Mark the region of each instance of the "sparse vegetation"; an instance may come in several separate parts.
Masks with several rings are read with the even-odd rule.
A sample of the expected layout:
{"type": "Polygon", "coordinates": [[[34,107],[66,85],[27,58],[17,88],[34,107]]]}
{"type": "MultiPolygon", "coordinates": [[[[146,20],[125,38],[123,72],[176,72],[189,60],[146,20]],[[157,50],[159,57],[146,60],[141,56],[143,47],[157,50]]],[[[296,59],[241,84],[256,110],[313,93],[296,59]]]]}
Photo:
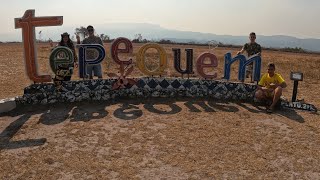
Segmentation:
{"type": "MultiPolygon", "coordinates": [[[[174,98],[160,99],[130,99],[108,102],[88,102],[69,104],[64,103],[45,106],[29,106],[25,108],[20,107],[12,112],[0,116],[0,179],[64,179],[95,179],[109,178],[114,179],[154,179],[158,178],[179,179],[235,179],[239,177],[246,179],[261,177],[265,179],[291,179],[293,173],[297,179],[318,179],[320,170],[319,141],[320,137],[319,126],[319,115],[288,110],[279,111],[272,115],[266,114],[264,110],[247,103],[219,102],[206,97],[202,99],[187,98],[183,101],[174,98]],[[34,143],[44,141],[44,144],[34,143]]],[[[290,71],[301,71],[306,74],[304,81],[300,83],[298,95],[308,102],[320,107],[318,92],[320,81],[318,70],[320,66],[320,55],[302,54],[264,50],[262,72],[266,72],[266,63],[274,61],[278,72],[282,74],[289,84],[283,95],[289,98],[292,93],[292,83],[289,79],[290,71]]],[[[5,43],[0,45],[0,99],[23,94],[23,88],[33,83],[26,77],[23,55],[23,43],[12,44],[5,43]]],[[[174,77],[182,77],[174,70],[172,48],[194,48],[194,58],[208,50],[208,46],[168,44],[161,44],[168,55],[168,70],[165,76],[174,77]]],[[[51,74],[48,58],[51,49],[48,43],[39,43],[38,48],[38,61],[39,73],[51,74]]],[[[230,48],[218,47],[212,51],[218,58],[218,67],[214,69],[220,78],[223,74],[223,57],[226,52],[234,53],[240,48],[230,48]]],[[[153,69],[158,61],[158,53],[153,49],[146,52],[146,64],[153,69]]],[[[105,79],[107,72],[117,72],[119,65],[109,59],[102,63],[105,79]]],[[[121,58],[128,59],[136,54],[143,43],[133,43],[133,54],[121,54],[121,58]]],[[[238,70],[237,63],[232,68],[231,80],[235,81],[238,70]]],[[[144,76],[136,66],[130,77],[139,77],[144,76]]],[[[110,54],[110,44],[105,43],[106,53],[110,54]]],[[[75,69],[73,80],[78,80],[78,69],[75,69]]],[[[185,58],[183,53],[181,58],[184,63],[185,58]]],[[[197,77],[196,72],[192,78],[197,77]]]]}
{"type": "Polygon", "coordinates": [[[305,50],[300,47],[290,48],[291,47],[288,47],[280,49],[281,51],[288,52],[301,53],[305,53],[309,52],[305,50]]]}
{"type": "MultiPolygon", "coordinates": [[[[320,81],[320,76],[316,69],[320,69],[320,55],[316,54],[312,54],[285,52],[281,52],[278,50],[266,49],[263,53],[263,63],[264,67],[268,62],[274,61],[277,65],[277,69],[280,73],[284,74],[286,79],[289,80],[290,71],[302,71],[305,75],[306,81],[310,80],[313,81],[320,81]]],[[[177,77],[181,76],[173,68],[172,58],[173,60],[172,48],[193,48],[195,58],[204,52],[209,50],[208,44],[194,45],[186,43],[176,43],[166,40],[158,42],[167,50],[170,72],[169,76],[177,77]],[[171,44],[163,44],[165,43],[173,43],[171,44]]],[[[11,67],[10,62],[17,62],[8,59],[21,59],[23,56],[23,43],[3,43],[0,50],[2,55],[0,60],[5,60],[0,64],[4,65],[9,62],[7,67],[11,67]]],[[[1,96],[3,97],[14,96],[22,92],[24,87],[29,83],[29,81],[24,72],[24,62],[21,60],[19,65],[11,65],[17,69],[10,71],[7,68],[4,72],[9,72],[16,73],[17,79],[22,80],[18,84],[17,82],[15,90],[8,89],[6,90],[2,90],[1,96]]],[[[36,46],[39,48],[38,52],[39,72],[49,73],[51,72],[50,67],[48,64],[48,57],[50,52],[50,48],[44,48],[51,46],[46,41],[36,46]]],[[[222,76],[223,72],[224,54],[227,52],[232,52],[234,56],[236,51],[238,51],[241,46],[224,45],[220,43],[219,47],[211,51],[218,57],[219,62],[219,66],[217,70],[218,75],[222,76]]],[[[13,76],[10,74],[3,74],[0,78],[1,82],[0,87],[9,87],[17,81],[11,81],[5,78],[13,76]]],[[[114,72],[118,65],[109,59],[108,63],[104,60],[103,64],[108,68],[104,68],[106,72],[114,72]]],[[[157,62],[158,55],[156,51],[149,51],[146,55],[148,62],[157,62]]],[[[135,56],[140,47],[144,45],[143,43],[134,43],[134,52],[131,56],[135,56]]],[[[144,76],[136,67],[132,76],[144,76]]],[[[236,64],[233,68],[233,81],[236,77],[237,67],[236,64]]],[[[110,44],[104,43],[108,54],[110,54],[109,50],[110,44]]],[[[76,81],[78,73],[76,69],[73,77],[76,81]]],[[[317,89],[317,85],[315,88],[312,83],[307,86],[317,89]]],[[[126,54],[120,56],[125,59],[128,58],[126,54]]],[[[147,63],[148,67],[153,67],[153,65],[147,63]]],[[[197,78],[197,73],[192,76],[197,78]]],[[[265,72],[263,68],[261,72],[265,72]]],[[[108,40],[112,41],[113,39],[108,40]]]]}
{"type": "Polygon", "coordinates": [[[109,36],[104,34],[100,34],[100,37],[103,42],[109,42],[110,41],[110,37],[109,36]]]}
{"type": "Polygon", "coordinates": [[[89,36],[88,35],[88,32],[86,28],[87,27],[81,26],[80,27],[75,29],[75,33],[77,34],[81,34],[85,37],[89,36]]]}

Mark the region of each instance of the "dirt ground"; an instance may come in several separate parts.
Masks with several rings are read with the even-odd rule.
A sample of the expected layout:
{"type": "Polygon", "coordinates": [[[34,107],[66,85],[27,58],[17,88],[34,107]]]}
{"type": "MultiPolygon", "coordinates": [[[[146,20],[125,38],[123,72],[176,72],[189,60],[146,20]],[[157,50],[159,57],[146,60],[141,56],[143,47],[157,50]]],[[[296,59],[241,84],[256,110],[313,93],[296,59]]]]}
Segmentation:
{"type": "MultiPolygon", "coordinates": [[[[314,113],[285,109],[279,110],[270,115],[265,113],[264,107],[243,103],[218,102],[211,99],[151,99],[129,100],[122,99],[111,102],[90,102],[21,107],[11,112],[0,115],[0,179],[320,179],[320,115],[314,113]]],[[[278,71],[285,77],[289,86],[284,93],[286,97],[291,97],[292,83],[289,79],[290,70],[305,72],[305,80],[300,84],[298,98],[320,107],[319,91],[320,77],[318,70],[320,66],[320,55],[298,54],[268,51],[263,53],[263,69],[270,60],[276,63],[278,71]]],[[[0,48],[0,98],[12,97],[22,95],[24,87],[31,84],[24,72],[23,52],[21,44],[2,44],[0,48]]],[[[40,73],[51,73],[47,60],[50,49],[47,44],[40,44],[38,55],[40,73]]],[[[168,55],[170,68],[167,72],[169,76],[178,76],[173,69],[171,48],[176,47],[184,48],[187,46],[178,46],[164,45],[168,55]]],[[[218,76],[222,77],[223,54],[229,51],[235,52],[236,49],[219,49],[214,50],[219,60],[218,76]]],[[[115,72],[116,64],[108,58],[102,63],[106,72],[115,72]]],[[[195,47],[195,58],[208,47],[195,47]]],[[[139,70],[135,70],[134,76],[143,76],[139,70]]],[[[236,77],[237,66],[234,66],[232,76],[236,77]]],[[[141,45],[134,44],[134,54],[141,45]]],[[[146,58],[154,58],[157,56],[152,52],[146,58]]],[[[106,44],[107,51],[111,45],[106,44]]]]}

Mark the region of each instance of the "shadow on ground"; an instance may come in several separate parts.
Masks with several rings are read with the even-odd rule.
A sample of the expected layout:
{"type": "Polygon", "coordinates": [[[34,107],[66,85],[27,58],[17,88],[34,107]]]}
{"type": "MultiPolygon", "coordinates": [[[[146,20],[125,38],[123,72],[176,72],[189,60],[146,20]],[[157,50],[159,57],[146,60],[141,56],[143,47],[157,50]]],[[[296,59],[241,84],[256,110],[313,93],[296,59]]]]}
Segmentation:
{"type": "MultiPolygon", "coordinates": [[[[199,99],[151,99],[129,100],[121,100],[110,102],[92,102],[70,103],[65,104],[59,103],[51,105],[33,106],[22,106],[8,113],[0,114],[0,117],[18,117],[18,119],[14,121],[1,132],[0,137],[0,149],[16,149],[25,147],[40,146],[46,142],[46,138],[36,139],[30,139],[18,141],[13,141],[11,140],[14,136],[29,119],[32,116],[36,114],[41,114],[38,124],[39,123],[46,125],[55,125],[63,122],[68,119],[71,123],[92,121],[106,117],[110,113],[106,111],[106,107],[117,104],[121,106],[113,112],[113,116],[122,120],[134,120],[143,116],[143,110],[139,109],[138,105],[142,105],[148,111],[160,115],[172,115],[181,112],[183,107],[178,106],[176,102],[184,102],[184,106],[191,112],[197,113],[198,112],[232,112],[237,113],[239,110],[239,106],[251,113],[266,113],[263,107],[256,105],[251,105],[240,102],[236,103],[220,102],[215,100],[199,99]],[[166,105],[169,109],[163,109],[156,107],[159,105],[166,105]]],[[[276,115],[283,116],[300,123],[304,123],[304,118],[301,116],[294,110],[283,109],[275,112],[276,115]]]]}

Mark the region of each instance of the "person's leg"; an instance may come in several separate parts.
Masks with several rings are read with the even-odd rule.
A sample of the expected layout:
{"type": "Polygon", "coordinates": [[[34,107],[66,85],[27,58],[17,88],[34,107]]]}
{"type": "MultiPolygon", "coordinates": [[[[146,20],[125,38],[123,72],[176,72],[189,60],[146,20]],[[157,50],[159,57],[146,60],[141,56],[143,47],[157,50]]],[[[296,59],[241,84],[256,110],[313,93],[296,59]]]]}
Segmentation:
{"type": "Polygon", "coordinates": [[[257,90],[255,93],[255,97],[254,101],[258,103],[262,103],[266,105],[268,108],[272,103],[273,95],[268,90],[260,89],[261,90],[257,90]]]}
{"type": "Polygon", "coordinates": [[[263,90],[260,89],[256,91],[255,94],[255,98],[259,100],[265,100],[266,99],[265,94],[263,90]]]}
{"type": "Polygon", "coordinates": [[[98,65],[94,65],[94,75],[98,77],[100,79],[102,79],[102,71],[101,64],[96,64],[98,65]]]}
{"type": "Polygon", "coordinates": [[[273,101],[270,107],[271,110],[273,110],[280,98],[282,94],[282,88],[281,87],[277,87],[274,92],[273,101]]]}
{"type": "Polygon", "coordinates": [[[86,66],[87,72],[88,76],[89,74],[89,79],[93,79],[92,72],[93,74],[93,65],[88,65],[86,66]]]}
{"type": "Polygon", "coordinates": [[[70,81],[71,80],[71,76],[65,76],[64,79],[64,81],[70,81]]]}
{"type": "Polygon", "coordinates": [[[249,64],[248,65],[246,68],[246,78],[252,77],[253,67],[253,62],[249,64]]]}

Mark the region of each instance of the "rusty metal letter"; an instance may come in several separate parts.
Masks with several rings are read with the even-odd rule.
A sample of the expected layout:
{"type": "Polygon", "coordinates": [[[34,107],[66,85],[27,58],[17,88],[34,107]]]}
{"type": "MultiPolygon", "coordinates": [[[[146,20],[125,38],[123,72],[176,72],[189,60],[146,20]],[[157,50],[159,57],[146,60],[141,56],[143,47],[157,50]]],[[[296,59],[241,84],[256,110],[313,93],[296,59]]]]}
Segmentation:
{"type": "Polygon", "coordinates": [[[50,82],[51,80],[51,76],[49,75],[39,75],[37,71],[37,64],[36,47],[35,38],[36,40],[35,31],[35,27],[46,26],[55,26],[62,25],[63,23],[63,18],[62,16],[40,17],[35,17],[35,10],[27,10],[23,16],[22,18],[15,18],[15,29],[22,28],[23,41],[24,47],[24,55],[26,67],[27,74],[30,79],[36,83],[46,82],[50,82]]]}

